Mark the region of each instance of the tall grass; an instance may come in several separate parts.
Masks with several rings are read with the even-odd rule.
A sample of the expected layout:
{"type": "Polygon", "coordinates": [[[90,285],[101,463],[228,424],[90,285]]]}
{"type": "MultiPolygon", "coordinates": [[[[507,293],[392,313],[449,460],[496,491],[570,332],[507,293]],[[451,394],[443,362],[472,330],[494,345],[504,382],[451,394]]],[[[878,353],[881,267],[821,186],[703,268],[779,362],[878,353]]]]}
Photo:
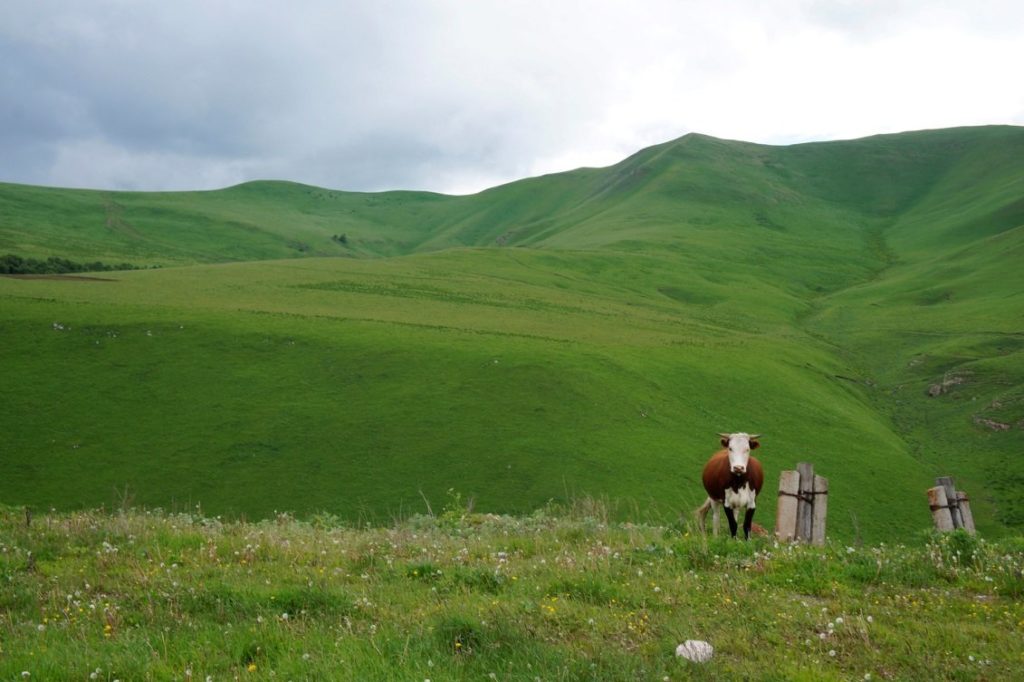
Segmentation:
{"type": "Polygon", "coordinates": [[[520,517],[475,514],[418,516],[385,528],[322,527],[287,516],[256,523],[227,522],[194,514],[135,510],[36,515],[27,527],[21,510],[5,508],[0,517],[0,675],[5,679],[511,679],[1012,679],[1024,659],[1021,592],[1024,549],[1019,538],[993,543],[958,534],[918,537],[911,545],[830,546],[819,548],[705,538],[659,526],[608,522],[609,513],[591,500],[564,518],[551,509],[520,517]],[[674,657],[675,646],[688,638],[709,641],[716,650],[711,662],[696,665],[674,657]]]}

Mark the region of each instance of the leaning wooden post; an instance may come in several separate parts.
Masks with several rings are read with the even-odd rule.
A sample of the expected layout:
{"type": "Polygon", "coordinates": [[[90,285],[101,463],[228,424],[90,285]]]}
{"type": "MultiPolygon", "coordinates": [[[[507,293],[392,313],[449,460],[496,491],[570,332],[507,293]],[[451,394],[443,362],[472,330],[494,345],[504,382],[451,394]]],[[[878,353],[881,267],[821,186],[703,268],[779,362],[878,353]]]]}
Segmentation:
{"type": "Polygon", "coordinates": [[[963,520],[963,528],[970,534],[976,534],[976,530],[969,502],[969,498],[965,492],[961,491],[956,491],[958,507],[963,520]]]}
{"type": "Polygon", "coordinates": [[[812,544],[823,546],[825,543],[825,537],[826,519],[828,495],[828,479],[821,476],[815,475],[814,478],[812,505],[813,510],[812,533],[810,540],[812,544]]]}
{"type": "Polygon", "coordinates": [[[781,472],[780,474],[776,521],[775,525],[777,538],[781,541],[793,541],[797,536],[797,506],[799,491],[799,472],[791,470],[781,472]]]}
{"type": "Polygon", "coordinates": [[[963,518],[959,512],[958,503],[958,498],[952,476],[936,477],[936,486],[943,486],[945,495],[948,504],[953,528],[964,528],[963,518]]]}
{"type": "Polygon", "coordinates": [[[811,542],[813,534],[814,475],[813,470],[813,464],[806,462],[800,462],[797,466],[800,479],[797,512],[797,536],[800,541],[811,542]]]}
{"type": "Polygon", "coordinates": [[[929,503],[935,525],[939,531],[952,531],[954,528],[950,507],[946,495],[945,490],[943,486],[936,486],[928,490],[928,495],[929,503]]]}

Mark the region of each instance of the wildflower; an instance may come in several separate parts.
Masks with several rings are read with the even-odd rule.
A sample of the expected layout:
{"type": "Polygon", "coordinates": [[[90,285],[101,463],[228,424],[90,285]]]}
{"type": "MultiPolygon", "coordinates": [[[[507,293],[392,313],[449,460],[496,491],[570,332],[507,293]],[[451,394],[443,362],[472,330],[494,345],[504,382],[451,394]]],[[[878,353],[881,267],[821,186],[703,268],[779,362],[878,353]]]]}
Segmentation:
{"type": "Polygon", "coordinates": [[[837,653],[836,650],[832,649],[830,649],[828,653],[829,656],[831,657],[835,657],[837,653]]]}
{"type": "Polygon", "coordinates": [[[254,672],[258,669],[257,668],[256,664],[253,662],[248,665],[247,670],[249,672],[254,672]]]}

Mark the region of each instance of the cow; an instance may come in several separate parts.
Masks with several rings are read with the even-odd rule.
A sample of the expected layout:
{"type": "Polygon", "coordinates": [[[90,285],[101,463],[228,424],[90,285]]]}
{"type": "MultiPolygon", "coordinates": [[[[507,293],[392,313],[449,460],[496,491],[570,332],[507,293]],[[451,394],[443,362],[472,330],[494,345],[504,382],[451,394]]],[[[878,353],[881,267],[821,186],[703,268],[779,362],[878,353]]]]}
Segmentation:
{"type": "Polygon", "coordinates": [[[719,434],[724,449],[713,454],[703,469],[703,484],[709,498],[695,511],[701,532],[705,531],[705,520],[708,510],[713,508],[713,532],[718,535],[720,523],[720,509],[724,506],[732,537],[737,537],[738,526],[735,513],[740,509],[745,510],[743,524],[744,538],[749,540],[756,503],[756,498],[763,485],[763,470],[759,461],[750,455],[750,451],[759,447],[758,439],[762,436],[740,433],[719,434]]]}

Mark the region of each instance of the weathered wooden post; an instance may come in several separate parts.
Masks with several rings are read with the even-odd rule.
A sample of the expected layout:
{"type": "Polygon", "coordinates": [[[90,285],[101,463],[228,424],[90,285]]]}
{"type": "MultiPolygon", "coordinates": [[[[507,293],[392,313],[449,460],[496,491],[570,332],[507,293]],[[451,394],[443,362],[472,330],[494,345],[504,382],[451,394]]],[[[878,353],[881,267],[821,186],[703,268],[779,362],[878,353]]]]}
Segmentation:
{"type": "Polygon", "coordinates": [[[812,536],[813,523],[814,479],[813,464],[801,461],[797,466],[800,479],[799,496],[798,500],[797,533],[800,540],[809,541],[812,536]]]}
{"type": "Polygon", "coordinates": [[[976,530],[969,502],[969,498],[965,492],[961,491],[957,491],[957,502],[963,521],[965,530],[971,534],[975,534],[976,530]]]}
{"type": "Polygon", "coordinates": [[[828,484],[828,479],[814,474],[812,463],[801,462],[796,471],[783,471],[780,475],[776,522],[776,535],[780,541],[801,541],[822,546],[825,542],[828,484]]]}
{"type": "Polygon", "coordinates": [[[937,530],[944,532],[962,528],[970,534],[976,534],[973,517],[969,503],[969,497],[962,491],[956,491],[952,477],[945,476],[936,478],[936,486],[928,490],[929,505],[933,516],[933,521],[937,530]]]}
{"type": "Polygon", "coordinates": [[[956,489],[952,477],[946,476],[936,477],[936,486],[942,486],[944,490],[953,526],[953,528],[962,528],[964,524],[958,507],[956,489]]]}
{"type": "Polygon", "coordinates": [[[810,539],[812,544],[821,546],[825,545],[826,514],[827,512],[828,492],[828,480],[821,476],[815,474],[814,479],[812,508],[813,509],[812,532],[810,539]]]}
{"type": "Polygon", "coordinates": [[[954,529],[952,517],[946,495],[945,490],[943,486],[936,486],[928,490],[929,503],[935,526],[939,531],[950,531],[954,529]]]}
{"type": "Polygon", "coordinates": [[[793,542],[797,537],[797,513],[800,477],[798,471],[782,471],[780,475],[776,523],[776,535],[780,541],[793,542]]]}

